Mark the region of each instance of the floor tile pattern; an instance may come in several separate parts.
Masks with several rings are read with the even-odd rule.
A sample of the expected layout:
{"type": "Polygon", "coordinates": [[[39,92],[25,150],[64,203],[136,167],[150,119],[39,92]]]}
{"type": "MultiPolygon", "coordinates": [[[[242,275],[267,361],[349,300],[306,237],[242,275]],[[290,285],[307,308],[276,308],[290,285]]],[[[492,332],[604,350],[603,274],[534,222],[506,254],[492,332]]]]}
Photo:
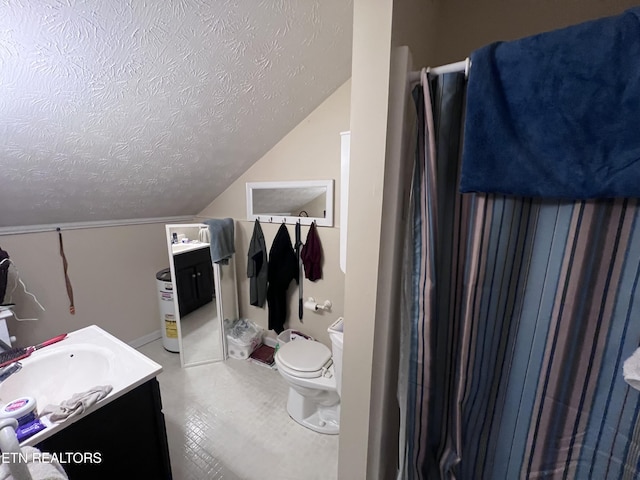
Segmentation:
{"type": "Polygon", "coordinates": [[[221,363],[180,368],[179,356],[163,349],[161,341],[157,340],[141,347],[140,351],[162,365],[164,370],[159,376],[174,480],[255,480],[268,478],[284,480],[331,480],[337,478],[337,462],[338,436],[321,435],[299,425],[288,416],[285,408],[288,390],[287,384],[276,371],[244,360],[229,359],[221,363]]]}

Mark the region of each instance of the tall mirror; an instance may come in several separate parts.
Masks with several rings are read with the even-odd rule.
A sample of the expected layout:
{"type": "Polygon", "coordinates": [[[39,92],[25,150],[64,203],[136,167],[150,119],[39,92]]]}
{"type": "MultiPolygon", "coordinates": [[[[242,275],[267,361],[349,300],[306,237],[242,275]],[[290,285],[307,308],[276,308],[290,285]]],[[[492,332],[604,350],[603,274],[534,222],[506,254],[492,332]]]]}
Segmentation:
{"type": "Polygon", "coordinates": [[[166,226],[166,233],[173,290],[174,313],[176,322],[181,363],[183,367],[219,361],[225,359],[225,346],[223,324],[223,318],[236,319],[238,315],[237,295],[234,257],[230,259],[227,265],[212,264],[207,226],[203,224],[175,224],[166,226]]]}
{"type": "Polygon", "coordinates": [[[333,226],[333,180],[314,180],[312,181],[265,182],[250,182],[246,184],[247,206],[247,220],[257,220],[267,223],[300,223],[304,225],[309,225],[315,221],[318,226],[333,226]]]}

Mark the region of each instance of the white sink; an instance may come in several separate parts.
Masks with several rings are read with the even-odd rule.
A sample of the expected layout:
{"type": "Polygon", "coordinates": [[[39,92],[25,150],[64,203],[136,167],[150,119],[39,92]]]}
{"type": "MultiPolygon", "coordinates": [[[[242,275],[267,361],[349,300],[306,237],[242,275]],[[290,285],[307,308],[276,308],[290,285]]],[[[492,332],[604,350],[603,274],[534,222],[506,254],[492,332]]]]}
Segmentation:
{"type": "Polygon", "coordinates": [[[0,403],[4,404],[22,396],[30,396],[36,399],[38,413],[49,404],[55,405],[70,398],[76,393],[81,393],[97,386],[110,385],[114,388],[109,395],[88,409],[83,416],[73,418],[51,426],[21,443],[21,445],[34,445],[45,439],[86,415],[155,377],[162,371],[162,367],[133,348],[94,325],[70,333],[64,340],[35,352],[29,357],[20,361],[22,368],[0,384],[0,403]]]}
{"type": "Polygon", "coordinates": [[[172,252],[174,255],[202,248],[209,247],[210,243],[197,242],[199,243],[184,243],[172,244],[172,252]]]}
{"type": "Polygon", "coordinates": [[[38,355],[32,354],[33,358],[21,361],[24,368],[11,376],[0,385],[0,402],[4,404],[23,396],[30,396],[35,397],[39,411],[48,404],[56,405],[70,398],[73,394],[83,392],[98,385],[113,384],[117,361],[115,354],[106,348],[87,344],[72,344],[46,347],[38,355]]]}

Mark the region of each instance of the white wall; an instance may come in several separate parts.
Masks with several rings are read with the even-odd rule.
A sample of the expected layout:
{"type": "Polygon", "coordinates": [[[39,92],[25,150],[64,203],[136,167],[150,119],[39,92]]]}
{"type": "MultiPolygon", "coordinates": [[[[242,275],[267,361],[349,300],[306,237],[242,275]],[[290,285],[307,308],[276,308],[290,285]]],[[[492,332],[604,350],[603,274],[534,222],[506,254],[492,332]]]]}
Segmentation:
{"type": "MultiPolygon", "coordinates": [[[[325,180],[334,178],[334,227],[317,227],[323,249],[323,278],[315,283],[305,279],[303,285],[304,297],[313,297],[320,302],[328,299],[334,304],[331,312],[315,313],[305,309],[302,323],[298,319],[298,291],[294,281],[290,286],[289,319],[286,328],[294,328],[310,335],[330,346],[330,341],[326,330],[329,325],[344,313],[344,275],[339,268],[340,174],[340,132],[349,129],[349,105],[351,85],[350,80],[340,87],[302,122],[287,135],[198,215],[205,218],[218,218],[231,217],[236,219],[236,255],[239,307],[240,316],[254,321],[266,329],[268,325],[267,308],[259,308],[249,304],[249,280],[247,276],[247,253],[253,229],[253,221],[246,221],[246,183],[260,181],[325,180]]],[[[262,222],[262,226],[268,250],[280,225],[262,222]]],[[[295,239],[295,225],[287,225],[293,243],[295,239]]],[[[302,241],[305,242],[309,227],[302,226],[302,241]]]]}

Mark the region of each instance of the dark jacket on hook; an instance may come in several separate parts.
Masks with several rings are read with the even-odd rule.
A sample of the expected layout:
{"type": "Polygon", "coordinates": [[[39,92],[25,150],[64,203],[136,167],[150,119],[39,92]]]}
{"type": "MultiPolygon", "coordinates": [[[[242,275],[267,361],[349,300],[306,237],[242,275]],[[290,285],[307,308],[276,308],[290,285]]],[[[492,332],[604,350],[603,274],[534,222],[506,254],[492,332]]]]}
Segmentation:
{"type": "Polygon", "coordinates": [[[322,248],[315,222],[313,222],[308,232],[306,242],[301,251],[301,257],[304,267],[306,278],[312,281],[316,281],[322,278],[322,268],[321,264],[322,260],[322,248]]]}
{"type": "Polygon", "coordinates": [[[254,306],[263,307],[266,299],[268,275],[267,252],[264,236],[259,222],[257,219],[254,224],[254,228],[248,251],[247,276],[250,278],[250,304],[254,306]]]}
{"type": "Polygon", "coordinates": [[[268,304],[268,328],[280,333],[284,330],[284,325],[287,319],[287,293],[291,281],[295,279],[298,283],[298,263],[286,225],[282,224],[279,229],[269,251],[267,300],[268,304]]]}

